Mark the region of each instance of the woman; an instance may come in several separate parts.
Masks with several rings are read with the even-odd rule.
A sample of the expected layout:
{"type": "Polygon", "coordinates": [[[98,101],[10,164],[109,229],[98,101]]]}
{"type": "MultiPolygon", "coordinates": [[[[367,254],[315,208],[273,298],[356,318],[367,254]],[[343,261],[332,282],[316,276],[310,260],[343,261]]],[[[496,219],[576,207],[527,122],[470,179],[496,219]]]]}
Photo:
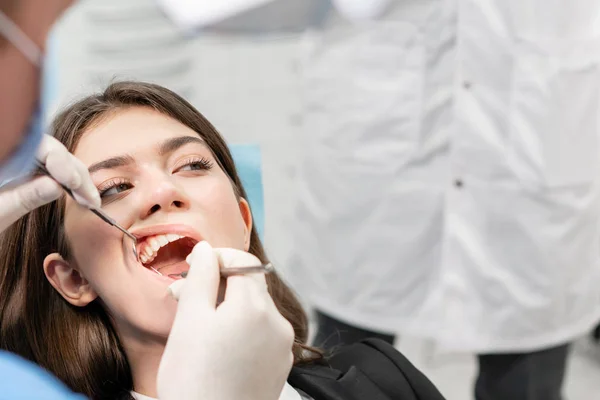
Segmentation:
{"type": "MultiPolygon", "coordinates": [[[[110,85],[104,93],[91,96],[69,107],[53,123],[53,135],[86,164],[101,195],[104,210],[139,237],[140,263],[133,257],[128,239],[67,198],[38,209],[20,220],[4,234],[0,251],[0,346],[35,361],[55,374],[74,390],[95,399],[137,398],[156,397],[156,373],[176,312],[177,302],[165,294],[173,280],[170,276],[188,268],[185,259],[197,242],[205,241],[214,247],[237,249],[250,253],[263,263],[268,261],[252,222],[251,212],[230,154],[224,141],[211,124],[187,102],[169,90],[151,84],[124,82],[110,85]]],[[[396,399],[442,399],[436,389],[397,352],[376,341],[346,349],[326,361],[318,350],[307,346],[307,318],[295,297],[274,273],[267,277],[268,288],[275,304],[294,329],[295,339],[293,350],[295,367],[288,380],[305,398],[324,399],[391,398],[396,399]]]]}

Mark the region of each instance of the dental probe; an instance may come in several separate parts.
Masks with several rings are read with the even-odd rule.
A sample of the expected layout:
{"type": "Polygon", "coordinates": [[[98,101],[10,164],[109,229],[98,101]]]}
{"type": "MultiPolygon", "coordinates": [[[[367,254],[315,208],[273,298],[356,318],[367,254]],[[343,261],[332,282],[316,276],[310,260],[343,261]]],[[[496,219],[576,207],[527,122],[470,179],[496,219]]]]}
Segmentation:
{"type": "MultiPolygon", "coordinates": [[[[274,266],[270,263],[260,265],[258,266],[240,267],[220,268],[220,275],[224,278],[237,275],[244,275],[252,273],[263,273],[267,274],[274,271],[274,266]]],[[[186,278],[188,273],[189,272],[185,271],[179,274],[169,274],[170,277],[177,277],[186,278]]]]}

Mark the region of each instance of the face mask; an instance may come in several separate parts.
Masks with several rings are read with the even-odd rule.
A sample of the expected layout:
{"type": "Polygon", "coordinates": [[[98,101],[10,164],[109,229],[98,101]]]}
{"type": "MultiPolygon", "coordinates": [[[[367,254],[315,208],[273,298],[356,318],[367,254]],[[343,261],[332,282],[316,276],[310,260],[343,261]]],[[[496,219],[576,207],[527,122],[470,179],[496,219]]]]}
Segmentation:
{"type": "MultiPolygon", "coordinates": [[[[33,167],[36,152],[43,136],[42,119],[42,114],[38,99],[38,104],[33,111],[23,141],[11,158],[5,161],[0,164],[0,185],[5,184],[9,180],[22,176],[30,172],[33,167]]],[[[4,36],[10,43],[14,46],[34,65],[40,70],[43,63],[43,53],[31,39],[11,20],[0,10],[0,35],[4,36]]]]}

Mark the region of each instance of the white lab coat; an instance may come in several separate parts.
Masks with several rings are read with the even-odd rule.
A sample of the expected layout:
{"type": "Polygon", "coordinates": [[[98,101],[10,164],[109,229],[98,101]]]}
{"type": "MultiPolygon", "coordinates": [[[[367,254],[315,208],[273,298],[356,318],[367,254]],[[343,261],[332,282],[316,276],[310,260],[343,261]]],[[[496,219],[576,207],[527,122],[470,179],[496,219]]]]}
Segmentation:
{"type": "Polygon", "coordinates": [[[333,13],[323,28],[308,35],[305,65],[304,122],[295,227],[295,252],[290,261],[290,281],[306,301],[336,318],[369,329],[426,336],[449,348],[479,352],[528,351],[564,343],[589,330],[600,318],[600,184],[598,130],[600,83],[600,2],[593,0],[395,0],[379,19],[354,24],[333,13]]]}

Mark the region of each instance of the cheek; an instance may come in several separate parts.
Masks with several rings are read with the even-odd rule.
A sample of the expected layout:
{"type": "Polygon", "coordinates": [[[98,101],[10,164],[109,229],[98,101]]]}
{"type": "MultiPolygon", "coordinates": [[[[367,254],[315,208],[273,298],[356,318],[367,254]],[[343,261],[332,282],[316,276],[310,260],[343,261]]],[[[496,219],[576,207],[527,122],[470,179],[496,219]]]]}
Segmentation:
{"type": "Polygon", "coordinates": [[[67,206],[65,217],[65,229],[73,257],[79,270],[97,294],[114,321],[120,333],[133,332],[154,334],[163,337],[168,335],[176,312],[177,302],[170,297],[162,283],[158,284],[147,272],[134,266],[130,268],[124,259],[123,240],[119,232],[102,221],[89,211],[67,206]]]}
{"type": "Polygon", "coordinates": [[[78,268],[94,290],[115,322],[119,333],[131,332],[148,333],[166,337],[170,330],[177,307],[177,302],[169,297],[165,288],[157,285],[152,279],[147,279],[146,271],[129,268],[123,258],[122,239],[118,232],[93,215],[86,216],[87,211],[80,213],[76,210],[65,217],[65,227],[70,246],[78,268]]]}
{"type": "Polygon", "coordinates": [[[117,232],[90,212],[76,207],[67,207],[64,226],[67,239],[73,256],[77,265],[85,276],[93,275],[99,269],[95,267],[99,264],[112,265],[111,261],[115,261],[119,254],[119,237],[117,232]]]}
{"type": "Polygon", "coordinates": [[[74,210],[67,208],[65,219],[65,230],[71,251],[71,256],[74,260],[78,270],[98,295],[104,300],[111,298],[118,298],[122,293],[127,291],[127,286],[132,282],[132,277],[125,264],[122,237],[119,232],[88,211],[73,206],[74,210]]]}
{"type": "Polygon", "coordinates": [[[192,187],[190,194],[192,200],[193,206],[200,207],[199,211],[206,225],[201,227],[203,236],[210,242],[213,247],[229,247],[243,249],[245,241],[245,224],[240,211],[239,202],[228,179],[224,179],[216,180],[202,187],[192,187]]]}

